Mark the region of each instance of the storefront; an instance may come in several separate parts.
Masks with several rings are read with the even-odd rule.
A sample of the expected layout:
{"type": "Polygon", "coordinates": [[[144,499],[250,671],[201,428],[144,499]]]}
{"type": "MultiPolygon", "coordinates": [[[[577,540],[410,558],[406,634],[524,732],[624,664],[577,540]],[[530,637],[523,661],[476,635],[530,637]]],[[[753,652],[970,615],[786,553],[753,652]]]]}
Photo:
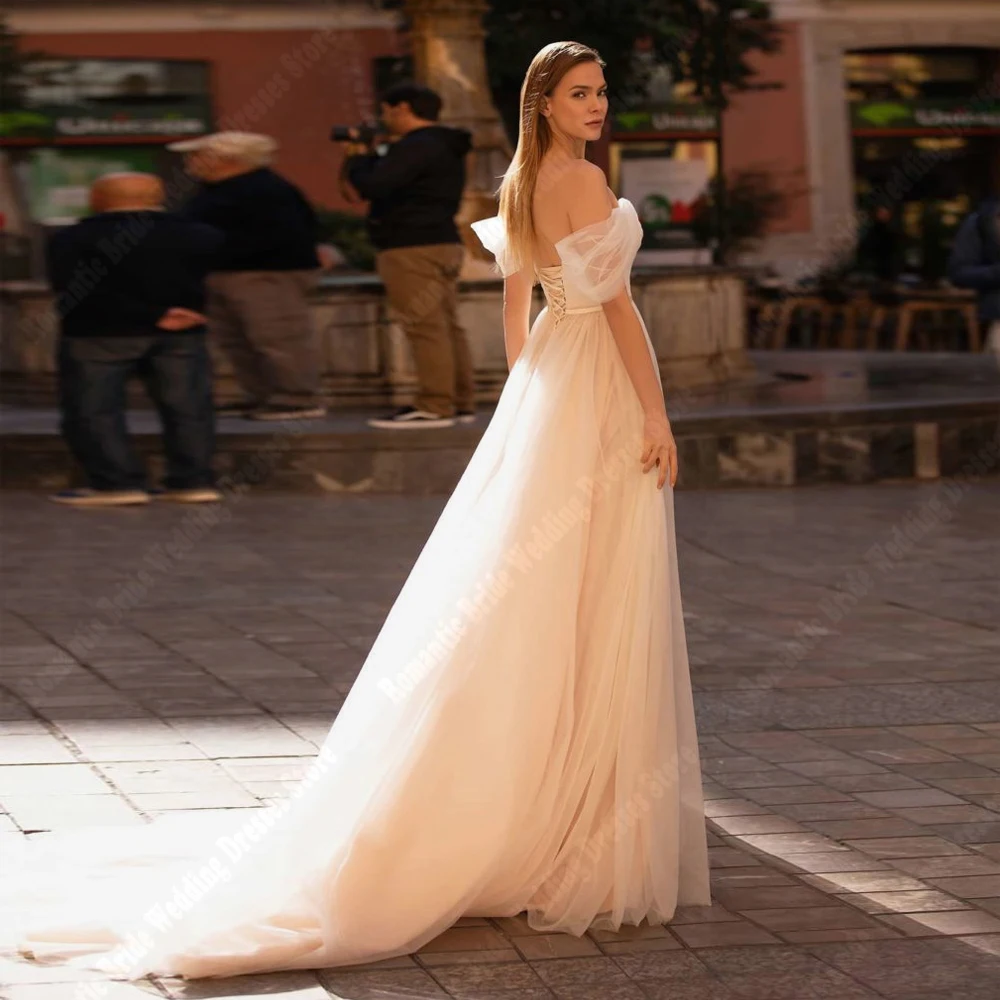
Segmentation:
{"type": "Polygon", "coordinates": [[[107,172],[132,170],[156,173],[168,179],[177,159],[163,148],[172,140],[211,131],[213,124],[207,63],[181,60],[87,59],[41,59],[30,64],[19,109],[0,113],[0,143],[11,160],[21,194],[33,219],[46,226],[71,224],[86,213],[88,189],[97,177],[107,172]]]}
{"type": "MultiPolygon", "coordinates": [[[[637,261],[643,263],[701,264],[711,262],[707,227],[698,225],[701,216],[709,210],[710,187],[720,168],[720,124],[718,112],[696,101],[687,86],[675,83],[667,66],[649,66],[643,93],[612,108],[610,141],[607,149],[609,181],[614,192],[634,203],[643,226],[643,240],[637,261]]],[[[636,58],[642,58],[641,42],[637,44],[636,58]]]]}
{"type": "Polygon", "coordinates": [[[964,216],[996,188],[1000,163],[1000,101],[988,86],[1000,64],[995,49],[933,49],[915,50],[873,50],[847,53],[843,59],[850,113],[856,208],[864,214],[880,204],[894,213],[903,245],[904,268],[933,281],[942,277],[953,235],[964,216]]]}

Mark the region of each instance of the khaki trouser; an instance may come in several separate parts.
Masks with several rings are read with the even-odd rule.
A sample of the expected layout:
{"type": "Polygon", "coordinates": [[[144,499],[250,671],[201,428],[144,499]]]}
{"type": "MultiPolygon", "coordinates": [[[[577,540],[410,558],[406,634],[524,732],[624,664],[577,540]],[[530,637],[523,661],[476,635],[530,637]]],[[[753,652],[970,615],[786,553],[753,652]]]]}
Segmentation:
{"type": "Polygon", "coordinates": [[[207,284],[207,311],[211,335],[232,364],[236,378],[251,403],[301,407],[316,406],[321,400],[321,356],[307,298],[317,279],[318,271],[256,271],[218,272],[210,275],[207,284]]]}
{"type": "Polygon", "coordinates": [[[987,337],[985,349],[992,352],[1000,357],[1000,320],[995,320],[990,322],[987,331],[987,337]]]}
{"type": "Polygon", "coordinates": [[[419,385],[416,407],[441,416],[453,416],[457,410],[471,411],[474,407],[474,372],[468,343],[457,317],[457,280],[465,252],[459,243],[389,249],[377,253],[377,271],[385,287],[390,308],[400,319],[412,349],[419,385]]]}

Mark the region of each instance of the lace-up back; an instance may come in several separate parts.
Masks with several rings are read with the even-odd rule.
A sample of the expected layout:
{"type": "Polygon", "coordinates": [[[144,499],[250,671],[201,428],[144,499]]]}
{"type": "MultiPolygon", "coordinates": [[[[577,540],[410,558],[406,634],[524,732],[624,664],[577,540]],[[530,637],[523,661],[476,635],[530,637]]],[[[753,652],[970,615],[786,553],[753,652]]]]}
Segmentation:
{"type": "Polygon", "coordinates": [[[536,268],[536,274],[543,290],[547,305],[553,316],[558,321],[565,317],[567,310],[566,292],[563,280],[562,265],[549,266],[536,268]]]}
{"type": "MultiPolygon", "coordinates": [[[[606,220],[585,227],[570,234],[554,244],[562,264],[536,267],[535,271],[544,292],[551,315],[557,322],[567,315],[594,311],[628,285],[628,278],[634,258],[642,239],[642,228],[634,208],[628,200],[621,198],[606,220]]],[[[472,227],[485,247],[494,254],[501,274],[506,278],[513,272],[503,224],[498,216],[473,223],[472,227]]]]}

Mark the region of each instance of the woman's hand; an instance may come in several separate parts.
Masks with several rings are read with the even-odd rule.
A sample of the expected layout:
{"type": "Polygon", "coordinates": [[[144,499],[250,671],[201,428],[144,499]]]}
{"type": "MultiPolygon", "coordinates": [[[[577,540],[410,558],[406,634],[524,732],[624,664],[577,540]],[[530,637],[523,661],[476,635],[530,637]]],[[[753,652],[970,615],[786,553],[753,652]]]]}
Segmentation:
{"type": "Polygon", "coordinates": [[[643,449],[641,459],[643,474],[651,471],[655,466],[658,470],[657,475],[657,488],[662,489],[669,475],[670,486],[674,487],[677,479],[678,465],[676,444],[667,417],[661,414],[646,415],[643,433],[643,449]]]}

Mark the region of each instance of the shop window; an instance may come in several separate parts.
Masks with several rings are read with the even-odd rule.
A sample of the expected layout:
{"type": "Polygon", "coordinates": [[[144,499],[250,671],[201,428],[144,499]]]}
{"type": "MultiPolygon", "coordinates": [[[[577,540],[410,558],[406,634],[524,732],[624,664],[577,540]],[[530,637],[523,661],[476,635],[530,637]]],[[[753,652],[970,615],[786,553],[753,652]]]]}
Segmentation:
{"type": "Polygon", "coordinates": [[[844,64],[852,127],[856,199],[860,211],[871,214],[880,206],[892,212],[901,240],[904,270],[933,283],[944,277],[948,250],[956,229],[967,212],[991,192],[1000,162],[1000,105],[990,84],[1000,63],[996,49],[943,49],[870,51],[846,54],[844,64]]]}
{"type": "Polygon", "coordinates": [[[209,93],[209,67],[205,62],[182,61],[107,59],[45,59],[32,60],[27,66],[21,89],[20,107],[0,115],[0,138],[8,143],[76,140],[82,138],[112,138],[165,139],[205,133],[212,127],[209,93]]]}

